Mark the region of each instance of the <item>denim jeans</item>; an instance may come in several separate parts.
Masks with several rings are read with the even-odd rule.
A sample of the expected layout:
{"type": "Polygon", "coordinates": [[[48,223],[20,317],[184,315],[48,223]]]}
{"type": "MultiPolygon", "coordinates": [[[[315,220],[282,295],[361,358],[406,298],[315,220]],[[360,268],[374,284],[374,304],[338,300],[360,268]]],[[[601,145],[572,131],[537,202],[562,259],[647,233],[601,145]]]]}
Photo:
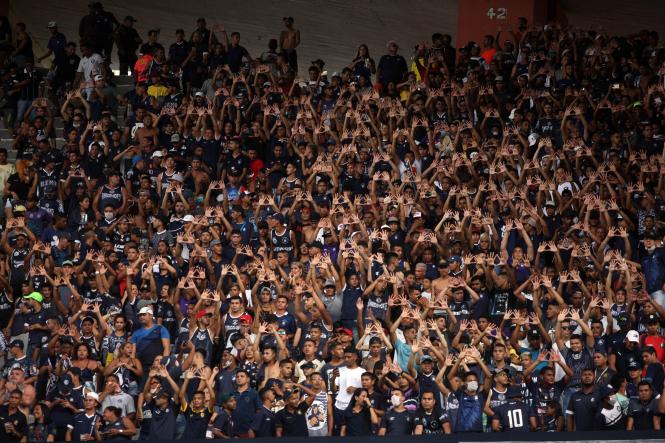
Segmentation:
{"type": "Polygon", "coordinates": [[[176,418],[175,435],[175,439],[179,441],[182,437],[185,431],[186,425],[186,419],[184,414],[178,414],[176,418]]]}

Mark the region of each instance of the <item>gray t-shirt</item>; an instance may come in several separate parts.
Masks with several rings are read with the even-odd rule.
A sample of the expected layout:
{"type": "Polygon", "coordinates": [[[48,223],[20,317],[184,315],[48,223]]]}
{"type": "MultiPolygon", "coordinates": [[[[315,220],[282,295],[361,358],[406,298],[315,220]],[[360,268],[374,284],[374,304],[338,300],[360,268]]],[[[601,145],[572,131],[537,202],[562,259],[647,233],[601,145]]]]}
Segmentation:
{"type": "Polygon", "coordinates": [[[105,397],[102,403],[102,410],[109,406],[117,407],[121,409],[123,417],[136,412],[133,398],[129,394],[122,392],[123,393],[109,395],[105,397]]]}
{"type": "Polygon", "coordinates": [[[328,311],[332,318],[333,323],[339,321],[341,318],[342,301],[342,297],[341,293],[337,293],[332,297],[328,297],[320,293],[319,296],[326,307],[328,311]]]}

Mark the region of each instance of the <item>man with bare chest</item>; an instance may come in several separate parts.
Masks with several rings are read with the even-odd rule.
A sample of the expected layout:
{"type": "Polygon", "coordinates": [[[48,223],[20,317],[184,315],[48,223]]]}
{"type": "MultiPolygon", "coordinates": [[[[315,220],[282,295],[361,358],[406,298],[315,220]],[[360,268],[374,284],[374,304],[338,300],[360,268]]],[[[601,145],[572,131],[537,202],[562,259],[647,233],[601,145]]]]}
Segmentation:
{"type": "Polygon", "coordinates": [[[449,271],[448,267],[449,265],[447,259],[442,259],[439,263],[439,272],[440,276],[432,281],[432,293],[437,294],[446,290],[449,285],[449,277],[448,273],[449,271]]]}
{"type": "Polygon", "coordinates": [[[285,56],[290,67],[297,73],[298,69],[297,56],[296,49],[300,43],[300,31],[293,27],[294,18],[289,16],[283,18],[286,29],[281,32],[279,44],[280,44],[280,49],[285,56]]]}

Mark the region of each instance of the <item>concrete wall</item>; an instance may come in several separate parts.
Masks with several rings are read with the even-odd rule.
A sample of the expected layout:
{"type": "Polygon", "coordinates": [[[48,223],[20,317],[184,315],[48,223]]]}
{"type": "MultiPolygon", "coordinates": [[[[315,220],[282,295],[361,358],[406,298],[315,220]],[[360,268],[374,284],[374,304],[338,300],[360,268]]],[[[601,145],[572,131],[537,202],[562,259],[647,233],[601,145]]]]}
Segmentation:
{"type": "MultiPolygon", "coordinates": [[[[242,42],[254,56],[266,49],[269,38],[278,38],[282,25],[281,17],[288,15],[295,17],[295,26],[301,30],[302,42],[299,52],[300,65],[306,69],[310,61],[320,57],[327,62],[326,68],[331,72],[342,68],[354,57],[358,43],[369,44],[371,55],[377,60],[384,52],[385,41],[394,37],[401,46],[403,54],[410,55],[412,46],[423,40],[428,40],[432,32],[439,31],[456,35],[458,2],[463,0],[252,0],[247,1],[211,0],[190,1],[176,0],[108,0],[101,2],[120,19],[129,13],[138,18],[137,28],[144,37],[147,29],[158,27],[162,29],[161,42],[171,43],[176,28],[183,27],[188,33],[194,29],[196,17],[205,16],[209,24],[222,23],[228,31],[241,31],[242,42]]],[[[562,8],[571,23],[577,25],[597,24],[620,33],[635,32],[645,27],[658,30],[665,41],[665,2],[661,0],[561,0],[562,8]]],[[[88,0],[75,0],[46,2],[42,0],[11,0],[10,13],[13,19],[25,21],[37,44],[43,47],[48,36],[46,23],[51,20],[59,21],[60,29],[71,39],[77,39],[77,27],[81,16],[86,13],[88,0]]],[[[42,50],[36,49],[37,56],[41,55],[42,50]]]]}
{"type": "MultiPolygon", "coordinates": [[[[436,30],[455,34],[456,26],[457,0],[428,1],[424,0],[313,0],[249,1],[241,2],[224,0],[218,1],[205,0],[201,1],[148,0],[144,1],[102,1],[106,9],[113,12],[119,20],[129,13],[138,19],[136,26],[145,40],[145,30],[158,27],[162,30],[160,42],[173,42],[175,29],[182,27],[188,32],[194,31],[196,18],[205,16],[209,25],[220,22],[228,31],[240,31],[242,44],[255,56],[266,50],[269,38],[278,38],[283,27],[282,16],[294,16],[295,27],[301,30],[302,43],[298,51],[300,66],[306,70],[312,60],[322,58],[327,62],[326,68],[331,72],[340,69],[351,61],[355,55],[358,43],[366,43],[370,48],[370,54],[377,60],[384,52],[386,41],[394,37],[404,49],[426,39],[436,30]]],[[[48,2],[32,0],[13,1],[12,9],[15,17],[26,22],[32,35],[42,42],[49,37],[45,25],[50,20],[57,20],[61,30],[69,39],[76,38],[78,22],[87,9],[88,0],[71,0],[67,2],[48,2]]]]}

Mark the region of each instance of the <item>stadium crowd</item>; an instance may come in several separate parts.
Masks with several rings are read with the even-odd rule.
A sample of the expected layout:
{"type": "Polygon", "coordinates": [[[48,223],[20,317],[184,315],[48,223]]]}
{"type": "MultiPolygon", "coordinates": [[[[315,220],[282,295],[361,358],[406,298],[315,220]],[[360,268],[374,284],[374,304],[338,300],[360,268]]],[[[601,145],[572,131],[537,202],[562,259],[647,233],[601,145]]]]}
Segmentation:
{"type": "Polygon", "coordinates": [[[47,52],[37,57],[26,25],[0,20],[0,115],[14,139],[15,163],[0,148],[0,184],[4,198],[0,259],[0,350],[4,357],[0,387],[0,440],[8,442],[311,436],[407,435],[514,431],[659,430],[665,409],[665,339],[664,158],[665,102],[665,51],[656,31],[618,37],[602,29],[526,23],[453,47],[450,35],[438,33],[403,54],[394,40],[376,61],[362,43],[345,68],[331,73],[321,58],[304,67],[296,55],[302,39],[292,16],[262,54],[249,54],[237,33],[199,19],[193,32],[180,29],[165,38],[154,28],[143,41],[129,15],[121,23],[98,3],[92,3],[75,36],[64,36],[51,21],[47,52]],[[115,46],[121,75],[130,71],[136,85],[120,95],[110,64],[115,46]]]}

